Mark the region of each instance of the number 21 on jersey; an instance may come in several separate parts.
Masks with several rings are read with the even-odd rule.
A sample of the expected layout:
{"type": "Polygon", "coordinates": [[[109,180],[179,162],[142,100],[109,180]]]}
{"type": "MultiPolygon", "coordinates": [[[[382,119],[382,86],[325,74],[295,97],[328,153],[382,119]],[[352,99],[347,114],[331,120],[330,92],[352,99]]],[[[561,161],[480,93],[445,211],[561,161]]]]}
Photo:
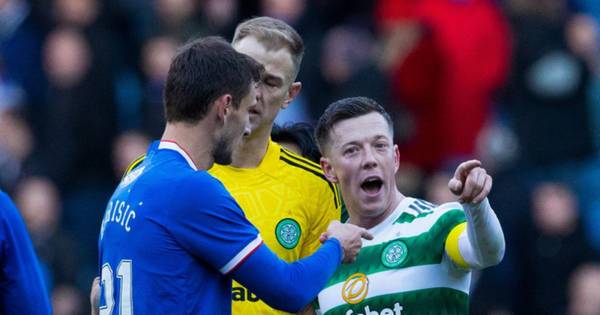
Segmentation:
{"type": "Polygon", "coordinates": [[[116,277],[119,279],[114,279],[113,270],[107,262],[102,266],[101,279],[101,284],[104,291],[105,305],[100,307],[99,315],[111,315],[115,306],[114,293],[115,285],[114,281],[120,281],[119,308],[119,315],[133,315],[132,294],[132,260],[123,260],[120,261],[117,267],[116,277]]]}

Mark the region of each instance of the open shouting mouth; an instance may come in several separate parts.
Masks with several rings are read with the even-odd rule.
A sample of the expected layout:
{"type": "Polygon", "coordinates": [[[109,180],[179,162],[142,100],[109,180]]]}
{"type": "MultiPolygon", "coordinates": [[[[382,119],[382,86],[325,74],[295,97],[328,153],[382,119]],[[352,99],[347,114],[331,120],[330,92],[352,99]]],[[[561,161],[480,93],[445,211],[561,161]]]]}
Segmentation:
{"type": "Polygon", "coordinates": [[[383,185],[383,181],[380,177],[376,176],[370,176],[363,180],[361,184],[361,189],[369,195],[375,195],[379,193],[380,192],[383,185]]]}

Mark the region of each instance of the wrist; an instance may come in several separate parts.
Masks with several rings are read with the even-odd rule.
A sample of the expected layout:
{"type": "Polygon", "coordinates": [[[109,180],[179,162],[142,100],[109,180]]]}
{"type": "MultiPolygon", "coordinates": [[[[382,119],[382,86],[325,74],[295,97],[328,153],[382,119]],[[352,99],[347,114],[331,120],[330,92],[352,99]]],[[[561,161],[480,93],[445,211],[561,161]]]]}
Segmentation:
{"type": "Polygon", "coordinates": [[[477,203],[462,203],[462,205],[465,211],[467,211],[471,213],[473,212],[480,211],[485,208],[489,208],[490,206],[488,198],[486,196],[481,202],[477,203]]]}
{"type": "Polygon", "coordinates": [[[329,237],[326,241],[326,242],[330,242],[335,245],[338,249],[339,257],[340,257],[339,262],[342,262],[344,258],[345,255],[344,250],[342,246],[340,241],[335,237],[329,237]]]}

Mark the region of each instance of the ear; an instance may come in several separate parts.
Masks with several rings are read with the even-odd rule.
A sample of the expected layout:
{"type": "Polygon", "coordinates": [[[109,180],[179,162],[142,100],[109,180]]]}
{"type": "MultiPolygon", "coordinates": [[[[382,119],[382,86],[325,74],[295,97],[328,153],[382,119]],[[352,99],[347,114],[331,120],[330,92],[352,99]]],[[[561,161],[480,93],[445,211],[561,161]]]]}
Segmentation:
{"type": "Polygon", "coordinates": [[[395,169],[395,173],[398,171],[400,163],[400,154],[399,149],[397,145],[394,145],[393,149],[394,151],[394,157],[395,169]]]}
{"type": "Polygon", "coordinates": [[[322,157],[320,159],[320,165],[322,169],[327,180],[333,183],[338,183],[338,179],[336,175],[336,173],[328,158],[322,157]]]}
{"type": "Polygon", "coordinates": [[[294,82],[290,87],[287,93],[287,97],[282,106],[282,109],[286,109],[289,105],[297,96],[300,92],[302,86],[301,82],[294,82]]]}
{"type": "Polygon", "coordinates": [[[226,94],[222,95],[214,101],[213,110],[216,111],[217,120],[224,123],[227,118],[227,117],[232,109],[231,107],[232,101],[232,96],[229,94],[226,94]]]}

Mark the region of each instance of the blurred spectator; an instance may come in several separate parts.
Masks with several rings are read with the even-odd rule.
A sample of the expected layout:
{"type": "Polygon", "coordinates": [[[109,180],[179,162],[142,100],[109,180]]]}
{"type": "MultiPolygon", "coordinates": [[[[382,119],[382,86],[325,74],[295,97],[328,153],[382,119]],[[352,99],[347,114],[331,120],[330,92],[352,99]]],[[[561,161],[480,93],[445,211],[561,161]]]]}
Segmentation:
{"type": "Polygon", "coordinates": [[[156,34],[176,38],[184,42],[201,33],[202,28],[198,20],[199,2],[194,0],[156,0],[154,3],[154,11],[156,15],[157,23],[155,26],[158,27],[156,34]]]}
{"type": "Polygon", "coordinates": [[[202,8],[203,18],[208,35],[220,34],[226,38],[232,37],[239,17],[238,12],[238,1],[234,0],[206,0],[201,2],[202,8]]]}
{"type": "Polygon", "coordinates": [[[587,15],[588,12],[584,11],[584,14],[576,14],[570,21],[567,28],[567,38],[569,45],[575,53],[583,58],[592,72],[591,82],[587,88],[587,95],[589,107],[591,126],[593,130],[595,149],[600,151],[600,58],[600,20],[600,4],[595,1],[586,1],[588,2],[584,9],[587,9],[591,15],[587,15]]]}
{"type": "Polygon", "coordinates": [[[145,135],[136,131],[130,131],[122,134],[117,137],[113,145],[112,155],[113,165],[115,177],[119,180],[121,179],[128,167],[135,159],[146,153],[151,141],[152,140],[145,135]]]}
{"type": "Polygon", "coordinates": [[[82,81],[91,68],[92,61],[92,53],[88,43],[83,34],[74,29],[65,29],[57,29],[49,35],[45,45],[44,57],[45,61],[44,64],[47,75],[54,88],[65,89],[72,88],[82,81]]]}
{"type": "Polygon", "coordinates": [[[505,105],[519,141],[522,161],[535,166],[586,159],[591,157],[594,152],[586,93],[592,67],[596,62],[591,51],[597,49],[592,36],[588,35],[590,31],[585,18],[572,16],[567,7],[567,1],[514,1],[509,1],[512,25],[515,32],[515,49],[512,76],[505,105]]]}
{"type": "Polygon", "coordinates": [[[586,63],[592,72],[597,73],[600,65],[598,64],[600,55],[599,39],[598,22],[588,15],[582,14],[574,14],[569,20],[566,26],[566,38],[568,46],[574,54],[581,57],[586,63]]]}
{"type": "Polygon", "coordinates": [[[507,25],[500,11],[492,0],[453,1],[447,0],[425,0],[421,1],[401,0],[379,0],[376,15],[384,45],[381,56],[381,65],[389,73],[397,102],[406,106],[413,116],[415,127],[412,137],[401,149],[403,161],[415,164],[428,170],[437,168],[449,159],[473,155],[477,137],[489,117],[493,94],[503,83],[509,62],[509,37],[507,25]]]}
{"type": "Polygon", "coordinates": [[[84,314],[84,306],[81,292],[72,286],[66,285],[62,285],[55,288],[52,292],[52,301],[53,311],[54,315],[80,315],[84,314]]]}
{"type": "Polygon", "coordinates": [[[494,119],[491,123],[485,126],[477,138],[475,156],[486,166],[486,170],[490,173],[498,173],[514,167],[515,163],[519,159],[518,141],[513,130],[508,127],[498,119],[494,119]]]}
{"type": "Polygon", "coordinates": [[[22,87],[15,81],[8,77],[3,68],[3,62],[0,54],[0,110],[4,110],[14,108],[25,104],[26,94],[22,87]]]}
{"type": "Polygon", "coordinates": [[[12,192],[24,168],[26,161],[33,149],[34,144],[32,132],[29,126],[16,109],[0,109],[0,189],[7,191],[12,192]]]}
{"type": "Polygon", "coordinates": [[[52,2],[53,24],[60,28],[71,28],[79,32],[84,37],[93,59],[92,69],[94,80],[106,84],[105,96],[115,106],[118,123],[117,127],[124,129],[134,127],[139,127],[139,109],[141,101],[141,94],[139,81],[132,64],[131,55],[124,47],[131,44],[126,41],[127,36],[121,36],[122,30],[113,27],[107,23],[111,20],[106,16],[109,10],[105,1],[93,0],[57,0],[52,2]]]}
{"type": "MultiPolygon", "coordinates": [[[[120,41],[120,37],[106,24],[103,18],[103,2],[98,0],[55,0],[52,3],[54,25],[60,28],[69,28],[78,32],[84,37],[91,55],[93,55],[94,76],[99,80],[105,80],[111,84],[115,79],[124,66],[122,59],[123,50],[120,46],[126,44],[120,41]]],[[[114,94],[112,90],[106,90],[111,97],[114,94]]]]}
{"type": "Polygon", "coordinates": [[[17,204],[23,216],[35,249],[38,254],[47,283],[47,287],[51,289],[55,283],[75,283],[79,261],[74,254],[78,248],[72,239],[65,234],[61,228],[60,224],[62,212],[62,207],[59,193],[56,186],[49,179],[41,177],[27,177],[20,182],[15,195],[17,204]]]}
{"type": "Polygon", "coordinates": [[[95,75],[94,58],[88,43],[81,33],[73,29],[60,28],[49,34],[44,49],[45,69],[50,81],[50,88],[47,103],[45,150],[48,163],[48,172],[56,183],[67,189],[84,181],[112,180],[109,152],[116,129],[115,107],[112,101],[110,84],[95,75]]]}
{"type": "Polygon", "coordinates": [[[595,27],[589,18],[571,12],[568,0],[552,1],[515,0],[508,3],[515,35],[515,52],[512,75],[505,100],[505,108],[509,123],[514,130],[519,142],[520,164],[531,177],[545,178],[549,176],[571,184],[577,193],[585,230],[597,248],[600,248],[600,231],[598,223],[600,216],[600,198],[597,193],[600,188],[600,167],[594,142],[591,108],[587,92],[591,82],[591,77],[598,62],[598,45],[595,27]]]}
{"type": "Polygon", "coordinates": [[[75,236],[82,247],[78,254],[80,271],[76,283],[81,288],[87,287],[91,278],[97,273],[97,236],[102,212],[110,195],[114,179],[110,154],[113,141],[117,133],[117,118],[110,77],[102,75],[102,67],[107,66],[97,60],[87,40],[79,30],[68,28],[57,28],[48,35],[44,49],[45,69],[50,80],[45,117],[46,129],[43,152],[46,163],[45,173],[57,184],[62,193],[64,209],[63,222],[64,229],[75,236]]]}
{"type": "Polygon", "coordinates": [[[60,24],[65,24],[71,26],[83,28],[89,27],[91,25],[97,20],[99,13],[99,3],[95,0],[54,0],[53,5],[55,20],[60,24]]]}
{"type": "Polygon", "coordinates": [[[262,14],[282,20],[288,23],[293,23],[299,20],[302,16],[306,9],[307,1],[305,0],[261,0],[260,2],[261,10],[262,14]]]}
{"type": "Polygon", "coordinates": [[[595,315],[600,314],[600,265],[596,263],[589,263],[579,266],[571,275],[568,285],[569,306],[567,315],[595,315]]]}
{"type": "Polygon", "coordinates": [[[516,248],[519,258],[520,278],[520,292],[515,292],[517,304],[517,314],[565,314],[567,310],[567,285],[569,275],[582,263],[595,260],[598,256],[584,235],[580,226],[579,213],[576,197],[568,187],[559,183],[550,183],[546,182],[538,185],[534,190],[532,196],[532,227],[523,227],[520,232],[521,236],[516,248]]]}
{"type": "Polygon", "coordinates": [[[325,84],[322,88],[323,99],[318,103],[329,104],[341,98],[352,96],[363,96],[372,98],[382,104],[387,104],[387,83],[384,75],[380,72],[375,63],[375,40],[368,30],[356,26],[342,25],[330,29],[325,36],[322,49],[321,66],[322,75],[325,80],[325,84]]]}
{"type": "MultiPolygon", "coordinates": [[[[41,55],[41,48],[42,34],[38,23],[31,14],[31,8],[27,0],[1,0],[0,5],[0,91],[3,82],[12,82],[26,93],[22,94],[23,102],[28,104],[37,110],[41,107],[45,88],[45,81],[42,70],[41,55]]],[[[36,113],[32,111],[31,118],[35,118],[36,113]]]]}
{"type": "Polygon", "coordinates": [[[142,71],[144,75],[143,102],[143,119],[142,124],[143,130],[149,134],[153,138],[159,138],[164,128],[164,120],[163,91],[171,60],[175,54],[178,44],[175,39],[168,37],[156,37],[147,41],[144,45],[142,53],[142,71]]]}

